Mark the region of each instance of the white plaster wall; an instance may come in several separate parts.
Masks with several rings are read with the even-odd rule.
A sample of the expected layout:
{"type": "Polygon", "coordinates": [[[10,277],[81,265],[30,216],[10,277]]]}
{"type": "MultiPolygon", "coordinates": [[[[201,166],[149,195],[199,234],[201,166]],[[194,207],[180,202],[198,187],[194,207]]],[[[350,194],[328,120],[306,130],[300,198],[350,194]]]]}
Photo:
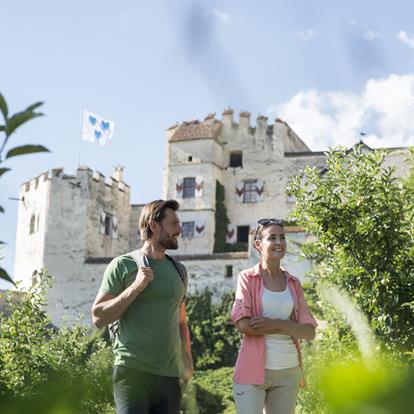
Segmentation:
{"type": "Polygon", "coordinates": [[[38,177],[20,186],[19,197],[21,201],[19,201],[17,226],[15,258],[14,281],[19,282],[22,288],[29,288],[32,284],[32,276],[34,271],[39,271],[43,266],[45,234],[48,224],[48,218],[50,182],[47,172],[38,177]],[[33,213],[37,216],[39,215],[39,227],[35,233],[29,234],[31,217],[33,213]]]}
{"type": "Polygon", "coordinates": [[[51,182],[48,226],[45,236],[45,246],[44,265],[54,278],[54,285],[48,293],[48,311],[55,325],[60,326],[62,316],[67,317],[70,323],[74,320],[85,302],[88,301],[88,294],[85,295],[85,285],[88,286],[90,282],[90,276],[85,274],[84,262],[86,242],[87,212],[87,206],[90,195],[88,186],[87,173],[76,176],[73,180],[53,177],[51,182]],[[70,182],[80,182],[80,187],[73,187],[70,182]]]}

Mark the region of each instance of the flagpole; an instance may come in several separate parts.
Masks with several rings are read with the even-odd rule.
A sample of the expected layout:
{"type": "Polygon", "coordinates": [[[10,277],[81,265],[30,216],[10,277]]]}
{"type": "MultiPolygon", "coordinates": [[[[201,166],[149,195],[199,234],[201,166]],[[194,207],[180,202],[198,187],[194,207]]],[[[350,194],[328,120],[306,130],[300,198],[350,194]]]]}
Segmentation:
{"type": "Polygon", "coordinates": [[[75,172],[76,172],[80,165],[81,148],[82,136],[82,118],[83,112],[82,107],[80,111],[80,115],[79,132],[80,132],[79,136],[78,153],[77,166],[76,164],[75,172]]]}

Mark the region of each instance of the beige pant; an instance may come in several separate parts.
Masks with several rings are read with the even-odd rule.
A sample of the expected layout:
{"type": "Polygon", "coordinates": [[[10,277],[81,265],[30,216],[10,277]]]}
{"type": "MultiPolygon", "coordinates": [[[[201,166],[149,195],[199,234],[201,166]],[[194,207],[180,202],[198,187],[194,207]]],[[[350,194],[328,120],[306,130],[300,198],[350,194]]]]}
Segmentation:
{"type": "Polygon", "coordinates": [[[270,370],[266,369],[265,376],[265,381],[264,385],[233,384],[233,394],[237,410],[237,414],[290,414],[294,413],[298,391],[302,373],[300,367],[295,367],[281,370],[270,370]]]}

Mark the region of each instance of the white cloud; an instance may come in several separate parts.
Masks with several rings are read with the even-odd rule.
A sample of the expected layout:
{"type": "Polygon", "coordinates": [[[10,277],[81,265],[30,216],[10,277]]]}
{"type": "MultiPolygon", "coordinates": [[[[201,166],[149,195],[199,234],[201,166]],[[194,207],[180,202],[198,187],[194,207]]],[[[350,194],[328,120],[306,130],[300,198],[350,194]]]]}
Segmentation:
{"type": "Polygon", "coordinates": [[[306,30],[297,32],[298,37],[302,40],[307,41],[311,39],[315,36],[316,32],[316,30],[311,28],[306,30]]]}
{"type": "Polygon", "coordinates": [[[397,35],[398,40],[405,44],[406,44],[412,48],[414,48],[414,35],[412,32],[411,34],[404,31],[400,31],[397,35]]]}
{"type": "Polygon", "coordinates": [[[387,78],[375,79],[370,79],[359,94],[342,91],[319,91],[315,89],[297,92],[289,101],[279,105],[272,106],[268,111],[270,115],[284,119],[313,150],[323,150],[330,146],[340,145],[351,146],[361,139],[360,132],[364,131],[367,135],[363,137],[364,142],[373,147],[389,147],[414,145],[414,73],[405,75],[391,75],[387,78]]]}

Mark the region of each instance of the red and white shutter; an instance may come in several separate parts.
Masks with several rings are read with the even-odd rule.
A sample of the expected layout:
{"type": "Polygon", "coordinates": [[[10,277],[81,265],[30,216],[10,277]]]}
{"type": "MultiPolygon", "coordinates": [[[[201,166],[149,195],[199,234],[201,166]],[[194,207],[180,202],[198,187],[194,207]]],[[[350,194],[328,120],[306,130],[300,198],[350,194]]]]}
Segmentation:
{"type": "Polygon", "coordinates": [[[182,177],[178,177],[176,180],[176,197],[178,198],[182,198],[183,196],[183,179],[182,177]]]}
{"type": "Polygon", "coordinates": [[[117,239],[118,237],[118,220],[116,216],[113,216],[112,219],[112,237],[113,239],[117,239]]]}
{"type": "Polygon", "coordinates": [[[238,181],[236,184],[236,201],[239,202],[243,202],[244,188],[244,182],[242,181],[238,181]]]}
{"type": "Polygon", "coordinates": [[[205,221],[199,220],[195,222],[194,235],[194,237],[204,237],[205,233],[205,226],[204,222],[205,221]]]}
{"type": "Polygon", "coordinates": [[[100,211],[100,216],[99,231],[101,234],[105,234],[105,221],[106,215],[104,211],[100,211]]]}
{"type": "Polygon", "coordinates": [[[264,201],[264,182],[260,179],[259,178],[256,182],[256,185],[257,201],[264,201]]]}
{"type": "Polygon", "coordinates": [[[236,229],[234,225],[230,223],[227,225],[226,236],[226,243],[231,244],[232,244],[236,243],[237,239],[236,229]]]}
{"type": "Polygon", "coordinates": [[[203,195],[203,179],[201,176],[197,176],[195,180],[195,197],[202,197],[203,195]]]}

